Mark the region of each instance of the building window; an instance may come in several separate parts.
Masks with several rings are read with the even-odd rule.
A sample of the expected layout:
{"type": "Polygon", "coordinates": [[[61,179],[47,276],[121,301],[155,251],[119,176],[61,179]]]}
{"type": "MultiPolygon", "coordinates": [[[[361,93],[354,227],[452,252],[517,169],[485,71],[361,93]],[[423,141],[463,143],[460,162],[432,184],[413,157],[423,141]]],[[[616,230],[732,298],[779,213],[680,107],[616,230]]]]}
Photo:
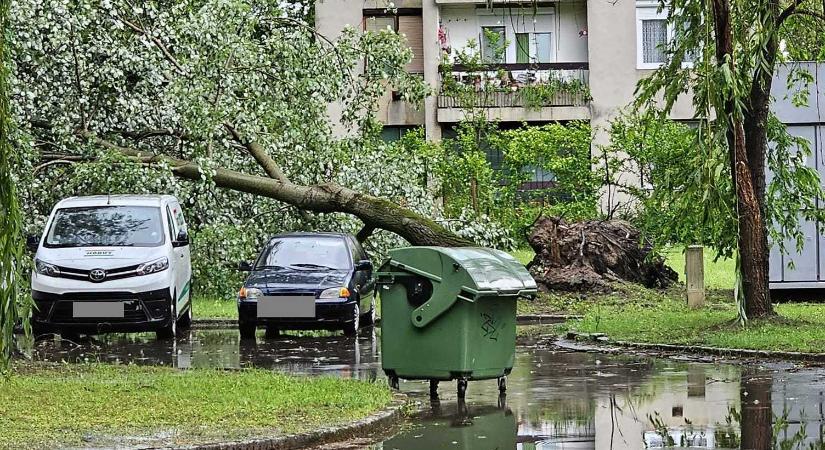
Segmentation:
{"type": "Polygon", "coordinates": [[[642,59],[644,64],[659,63],[665,63],[665,51],[664,49],[667,44],[668,39],[667,24],[665,19],[651,19],[649,20],[642,20],[642,59]]]}
{"type": "Polygon", "coordinates": [[[394,142],[399,140],[408,132],[413,130],[418,127],[412,126],[383,126],[380,136],[384,142],[394,142]]]}
{"type": "Polygon", "coordinates": [[[388,29],[392,31],[398,31],[397,17],[393,16],[374,16],[370,17],[365,17],[365,30],[368,31],[374,32],[386,30],[388,29]]]}
{"type": "Polygon", "coordinates": [[[535,33],[536,50],[537,62],[542,63],[546,63],[551,62],[552,58],[551,45],[551,33],[535,33]]]}
{"type": "MultiPolygon", "coordinates": [[[[668,10],[658,11],[658,4],[647,1],[639,1],[636,8],[637,54],[637,69],[656,69],[668,61],[667,47],[675,35],[674,27],[666,22],[668,10]]],[[[682,67],[691,67],[697,56],[698,52],[690,51],[683,56],[682,67]]]]}
{"type": "Polygon", "coordinates": [[[505,27],[501,26],[493,26],[489,27],[482,27],[481,39],[482,45],[481,49],[482,53],[482,60],[487,63],[503,63],[504,61],[506,41],[505,40],[505,27]]]}

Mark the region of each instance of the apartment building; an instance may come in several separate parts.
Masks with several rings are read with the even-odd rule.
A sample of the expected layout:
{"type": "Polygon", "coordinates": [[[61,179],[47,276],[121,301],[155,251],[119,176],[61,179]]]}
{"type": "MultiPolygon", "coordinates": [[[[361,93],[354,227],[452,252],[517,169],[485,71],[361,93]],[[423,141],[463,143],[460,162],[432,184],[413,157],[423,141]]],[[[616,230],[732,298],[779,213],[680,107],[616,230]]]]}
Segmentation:
{"type": "MultiPolygon", "coordinates": [[[[455,100],[443,91],[439,63],[444,59],[456,63],[456,55],[473,41],[490,71],[505,71],[512,87],[512,93],[504,92],[484,99],[484,106],[490,118],[499,120],[504,126],[524,123],[533,124],[579,120],[589,120],[596,131],[595,148],[608,141],[606,130],[610,120],[632,100],[636,82],[662,63],[664,56],[658,45],[666,41],[669,34],[663,13],[657,12],[657,2],[630,0],[563,0],[537,3],[495,0],[399,0],[391,4],[381,0],[321,0],[316,5],[316,28],[324,35],[333,38],[347,25],[366,30],[390,28],[404,34],[415,55],[408,68],[411,73],[419,73],[439,94],[427,99],[423,107],[417,110],[388,91],[382,101],[379,118],[385,125],[385,135],[389,140],[411,127],[424,126],[429,139],[438,139],[461,120],[463,112],[455,100]],[[518,89],[552,79],[572,82],[587,89],[559,93],[527,108],[519,99],[518,89]],[[491,33],[507,44],[503,54],[493,55],[489,48],[491,33]]],[[[688,101],[674,108],[673,119],[690,119],[693,113],[688,101]]],[[[467,84],[462,65],[453,65],[451,77],[467,84]]]]}
{"type": "MultiPolygon", "coordinates": [[[[503,127],[580,120],[588,120],[594,130],[593,155],[597,156],[601,146],[609,143],[609,123],[633,100],[636,83],[662,64],[665,56],[659,47],[672,33],[657,2],[648,0],[562,0],[536,3],[498,0],[396,0],[391,10],[383,0],[321,0],[316,5],[316,26],[322,34],[334,38],[347,24],[366,30],[390,27],[405,35],[415,55],[407,70],[420,74],[439,94],[426,99],[423,108],[416,109],[388,91],[382,100],[379,118],[385,125],[385,139],[395,139],[406,129],[424,125],[428,138],[437,139],[449,134],[464,112],[444,88],[443,75],[461,83],[469,84],[461,65],[454,64],[450,74],[440,74],[439,65],[443,58],[454,63],[458,53],[474,40],[488,70],[504,72],[512,88],[480,99],[489,118],[499,120],[503,127]],[[518,96],[519,90],[551,79],[573,81],[586,87],[587,95],[577,92],[564,92],[542,99],[542,104],[526,107],[518,96]],[[503,52],[490,52],[490,35],[507,44],[503,52]]],[[[787,126],[790,133],[807,139],[813,151],[807,162],[825,180],[825,78],[825,65],[814,63],[792,63],[778,68],[773,85],[773,110],[787,126]],[[788,70],[799,65],[814,76],[808,91],[808,106],[801,108],[792,102],[793,93],[787,88],[788,70]]],[[[793,242],[786,243],[790,254],[782,255],[775,246],[771,255],[771,288],[825,288],[825,229],[821,223],[802,221],[805,245],[799,250],[793,242]]],[[[690,99],[686,97],[677,102],[670,116],[677,120],[692,120],[693,114],[690,99]]],[[[601,208],[605,211],[625,201],[619,192],[603,192],[601,208]]],[[[622,173],[623,183],[639,182],[636,173],[622,173]]],[[[330,114],[337,114],[332,104],[330,114]]]]}

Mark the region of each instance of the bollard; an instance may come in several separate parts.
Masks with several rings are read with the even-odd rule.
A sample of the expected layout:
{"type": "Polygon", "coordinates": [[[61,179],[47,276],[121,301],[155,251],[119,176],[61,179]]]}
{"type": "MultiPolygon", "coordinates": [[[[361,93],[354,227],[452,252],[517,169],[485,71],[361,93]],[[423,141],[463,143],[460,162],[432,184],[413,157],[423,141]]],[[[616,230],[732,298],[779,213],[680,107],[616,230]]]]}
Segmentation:
{"type": "Polygon", "coordinates": [[[703,246],[694,245],[688,247],[685,252],[685,269],[687,292],[687,302],[689,307],[694,308],[699,308],[703,306],[705,298],[704,279],[703,246]]]}

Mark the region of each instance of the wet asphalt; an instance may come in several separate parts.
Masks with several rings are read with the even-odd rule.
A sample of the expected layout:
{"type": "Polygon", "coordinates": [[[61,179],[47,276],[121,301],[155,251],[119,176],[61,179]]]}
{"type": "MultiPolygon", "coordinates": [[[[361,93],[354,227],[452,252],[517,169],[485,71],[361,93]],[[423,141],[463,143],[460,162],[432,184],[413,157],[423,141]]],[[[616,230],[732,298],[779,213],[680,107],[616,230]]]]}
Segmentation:
{"type": "MultiPolygon", "coordinates": [[[[560,348],[544,338],[520,342],[506,396],[499,395],[495,381],[470,382],[465,402],[457,401],[454,383],[441,383],[439,401],[430,401],[426,382],[401,382],[401,390],[417,401],[422,410],[406,423],[373,436],[323,447],[330,450],[359,448],[420,450],[439,449],[636,449],[669,447],[684,448],[796,448],[821,447],[825,428],[825,369],[788,364],[733,364],[710,360],[607,355],[560,348]]],[[[180,368],[234,368],[257,367],[299,374],[336,376],[366,380],[384,380],[380,365],[380,330],[366,328],[357,339],[331,333],[302,333],[267,340],[261,333],[254,342],[242,341],[234,329],[189,330],[176,340],[156,340],[153,334],[117,334],[66,341],[57,338],[41,340],[22,349],[35,360],[73,363],[94,361],[114,363],[170,366],[180,368]]]]}

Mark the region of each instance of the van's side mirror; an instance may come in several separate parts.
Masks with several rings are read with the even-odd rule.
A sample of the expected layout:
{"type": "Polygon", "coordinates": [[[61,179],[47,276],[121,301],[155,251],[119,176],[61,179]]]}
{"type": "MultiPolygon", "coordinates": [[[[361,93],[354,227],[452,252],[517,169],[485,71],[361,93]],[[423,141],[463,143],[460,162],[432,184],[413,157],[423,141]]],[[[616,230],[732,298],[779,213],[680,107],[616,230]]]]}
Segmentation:
{"type": "Polygon", "coordinates": [[[248,272],[252,271],[252,266],[251,262],[247,261],[240,261],[238,264],[238,270],[244,272],[248,272]]]}
{"type": "Polygon", "coordinates": [[[372,271],[373,269],[373,265],[371,261],[369,260],[360,260],[355,266],[355,270],[358,271],[372,271]]]}
{"type": "Polygon", "coordinates": [[[188,233],[186,230],[180,230],[176,238],[172,243],[173,247],[181,247],[186,246],[190,244],[188,233]]]}
{"type": "Polygon", "coordinates": [[[40,241],[39,237],[34,235],[27,235],[26,242],[26,246],[29,251],[33,253],[37,251],[38,247],[39,247],[40,241]]]}

